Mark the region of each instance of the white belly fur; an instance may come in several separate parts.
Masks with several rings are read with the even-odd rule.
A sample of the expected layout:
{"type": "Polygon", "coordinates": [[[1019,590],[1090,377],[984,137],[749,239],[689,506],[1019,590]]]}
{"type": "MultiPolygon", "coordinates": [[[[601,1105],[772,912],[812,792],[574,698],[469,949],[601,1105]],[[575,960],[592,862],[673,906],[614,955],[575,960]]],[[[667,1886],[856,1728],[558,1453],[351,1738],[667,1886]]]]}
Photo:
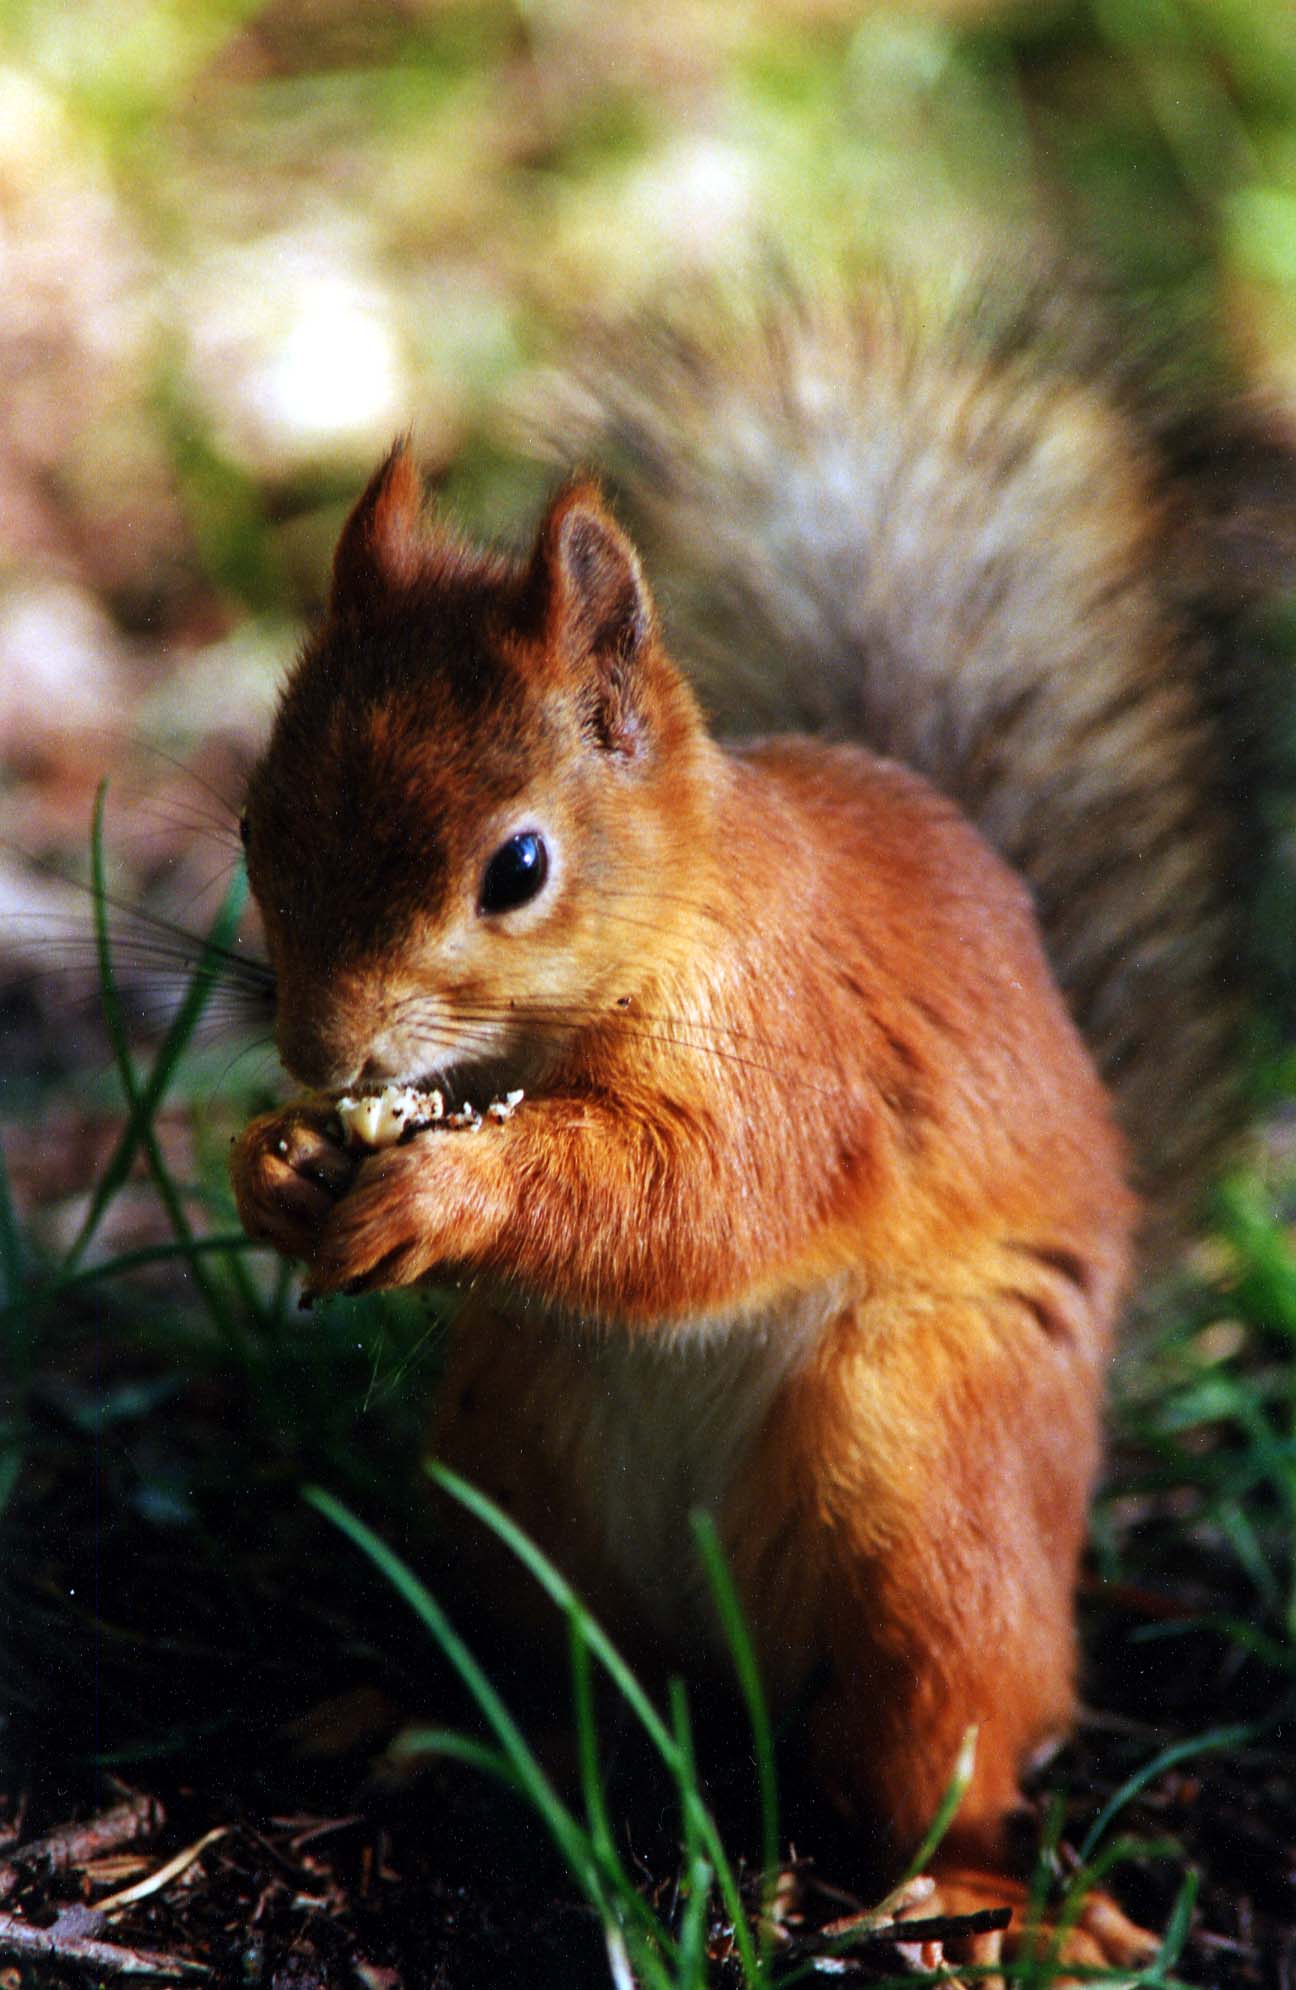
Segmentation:
{"type": "Polygon", "coordinates": [[[807,1360],[826,1327],[841,1314],[845,1285],[835,1282],[767,1315],[709,1320],[682,1331],[674,1325],[646,1334],[608,1336],[587,1350],[597,1374],[581,1456],[581,1475],[609,1565],[636,1596],[650,1626],[667,1637],[714,1641],[711,1613],[698,1607],[709,1592],[689,1526],[689,1513],[698,1507],[717,1518],[780,1390],[807,1360]]]}

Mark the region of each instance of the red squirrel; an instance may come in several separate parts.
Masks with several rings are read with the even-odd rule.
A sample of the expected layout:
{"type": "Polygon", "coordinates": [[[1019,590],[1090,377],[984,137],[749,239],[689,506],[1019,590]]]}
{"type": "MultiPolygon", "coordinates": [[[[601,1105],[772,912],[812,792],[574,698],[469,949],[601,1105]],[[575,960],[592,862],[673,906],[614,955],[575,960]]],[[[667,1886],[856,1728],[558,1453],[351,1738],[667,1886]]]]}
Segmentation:
{"type": "MultiPolygon", "coordinates": [[[[686,1544],[692,1506],[715,1515],[776,1704],[827,1678],[812,1719],[825,1784],[907,1860],[933,1817],[969,1724],[980,1729],[971,1783],[938,1858],[947,1903],[967,1903],[981,1873],[1008,1874],[1022,1765],[1073,1716],[1075,1575],[1097,1463],[1104,1371],[1131,1272],[1136,1214],[1126,1135],[1142,1185],[1192,1181],[1224,1115],[1231,830],[1212,797],[1216,748],[1200,680],[1218,656],[1228,508],[1086,370],[920,328],[903,310],[846,299],[633,347],[574,440],[625,468],[627,496],[713,704],[754,700],[838,734],[718,742],[668,644],[640,554],[592,481],[568,481],[547,508],[528,556],[476,552],[424,514],[420,479],[403,445],[380,466],[341,533],[327,614],[289,679],[244,814],[248,866],[276,978],[279,1052],[308,1095],[253,1122],[235,1147],[232,1180],[247,1231],[304,1263],[313,1294],[440,1280],[464,1285],[434,1437],[436,1452],[498,1497],[624,1634],[690,1665],[715,1657],[716,1637],[686,1544]],[[343,1144],[332,1101],[399,1081],[476,1099],[521,1090],[517,1110],[469,1135],[433,1128],[365,1157],[343,1144]],[[1115,1085],[1122,1128],[1075,1017],[1115,1085]]],[[[1066,1951],[1081,1960],[1134,1961],[1147,1940],[1100,1899],[1066,1951]]]]}

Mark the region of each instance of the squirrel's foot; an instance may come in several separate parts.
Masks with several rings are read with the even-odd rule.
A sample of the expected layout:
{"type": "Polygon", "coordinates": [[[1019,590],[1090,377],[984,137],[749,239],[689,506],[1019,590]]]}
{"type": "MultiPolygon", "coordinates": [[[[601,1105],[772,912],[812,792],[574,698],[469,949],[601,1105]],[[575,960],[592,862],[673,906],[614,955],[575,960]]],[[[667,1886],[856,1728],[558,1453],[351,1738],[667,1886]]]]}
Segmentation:
{"type": "Polygon", "coordinates": [[[987,1966],[1036,1959],[1050,1962],[1056,1971],[1047,1978],[1057,1989],[1082,1982],[1093,1969],[1128,1969],[1137,1974],[1156,1956],[1160,1945],[1156,1937],[1130,1920],[1109,1895],[1097,1888],[1087,1894],[1077,1916],[1030,1918],[1030,1888],[1020,1880],[986,1871],[954,1868],[938,1874],[936,1891],[910,1910],[913,1917],[971,1914],[987,1908],[1010,1906],[1014,1918],[1007,1929],[971,1936],[952,1961],[987,1966]],[[1083,1973],[1076,1978],[1066,1973],[1072,1965],[1083,1973]]]}
{"type": "Polygon", "coordinates": [[[329,1103],[302,1101],[255,1118],[236,1141],[230,1157],[230,1170],[239,1216],[249,1236],[270,1243],[285,1256],[309,1260],[338,1199],[350,1185],[357,1167],[356,1157],[345,1147],[336,1113],[329,1103]]]}

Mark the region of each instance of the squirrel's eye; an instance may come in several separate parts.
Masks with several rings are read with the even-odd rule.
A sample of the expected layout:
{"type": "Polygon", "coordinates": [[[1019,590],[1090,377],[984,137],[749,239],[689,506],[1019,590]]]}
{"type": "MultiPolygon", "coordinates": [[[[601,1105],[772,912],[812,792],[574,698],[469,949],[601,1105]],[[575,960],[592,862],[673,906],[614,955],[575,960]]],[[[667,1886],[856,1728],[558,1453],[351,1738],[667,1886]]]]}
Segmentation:
{"type": "Polygon", "coordinates": [[[246,850],[249,840],[249,821],[247,811],[245,810],[240,813],[238,820],[238,829],[242,845],[246,850]]]}
{"type": "Polygon", "coordinates": [[[549,868],[548,853],[542,837],[534,832],[522,832],[512,837],[498,849],[486,867],[479,897],[479,912],[486,914],[502,913],[516,908],[532,900],[544,886],[549,868]]]}

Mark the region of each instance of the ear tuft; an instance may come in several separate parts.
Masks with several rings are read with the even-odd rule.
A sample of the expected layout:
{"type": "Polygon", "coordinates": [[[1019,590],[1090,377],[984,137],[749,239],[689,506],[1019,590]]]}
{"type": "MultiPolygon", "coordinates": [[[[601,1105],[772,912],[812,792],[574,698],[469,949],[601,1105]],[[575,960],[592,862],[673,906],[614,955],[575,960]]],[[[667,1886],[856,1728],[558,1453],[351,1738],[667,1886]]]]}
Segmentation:
{"type": "Polygon", "coordinates": [[[372,478],[346,521],[334,556],[331,607],[335,613],[368,609],[384,593],[408,581],[418,568],[421,538],[422,482],[406,436],[399,439],[372,478]]]}
{"type": "Polygon", "coordinates": [[[638,557],[628,538],[610,516],[594,483],[582,482],[568,487],[553,501],[542,525],[536,552],[536,576],[544,605],[545,634],[550,646],[581,674],[588,729],[601,745],[628,756],[638,750],[643,715],[640,665],[655,636],[655,613],[638,557]]]}

